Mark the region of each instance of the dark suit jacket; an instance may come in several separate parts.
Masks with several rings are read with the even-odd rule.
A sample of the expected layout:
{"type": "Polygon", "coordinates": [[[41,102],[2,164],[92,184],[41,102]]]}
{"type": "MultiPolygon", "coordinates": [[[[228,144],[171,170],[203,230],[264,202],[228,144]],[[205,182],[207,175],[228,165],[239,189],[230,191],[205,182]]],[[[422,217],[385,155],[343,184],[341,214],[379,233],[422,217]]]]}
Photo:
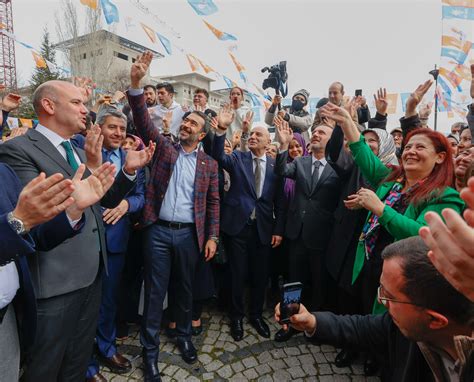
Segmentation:
{"type": "Polygon", "coordinates": [[[52,249],[65,240],[80,232],[72,229],[64,212],[48,222],[33,228],[28,235],[20,236],[13,231],[7,220],[7,214],[15,209],[22,186],[19,179],[8,165],[0,163],[0,198],[0,267],[15,260],[20,280],[20,290],[14,300],[17,310],[17,317],[20,323],[20,338],[24,351],[33,343],[36,326],[36,302],[32,283],[25,255],[34,256],[35,248],[43,251],[52,249]]]}
{"type": "Polygon", "coordinates": [[[341,181],[333,169],[328,165],[326,165],[316,185],[311,188],[312,171],[312,156],[298,157],[292,163],[287,163],[288,150],[277,155],[275,172],[280,175],[295,180],[295,196],[291,201],[289,207],[286,225],[285,236],[291,240],[295,240],[300,237],[302,238],[306,247],[312,249],[323,250],[326,248],[334,219],[333,214],[338,202],[340,193],[341,181]]]}
{"type": "Polygon", "coordinates": [[[267,156],[265,177],[261,197],[257,198],[253,168],[252,156],[251,152],[234,151],[230,156],[224,153],[225,134],[220,136],[215,135],[213,145],[213,156],[218,162],[220,166],[230,174],[231,182],[230,188],[223,203],[222,210],[221,228],[223,232],[231,236],[237,235],[247,223],[254,208],[256,208],[257,226],[261,244],[270,245],[272,235],[283,236],[285,214],[283,196],[283,181],[274,172],[275,161],[267,156]]]}
{"type": "MultiPolygon", "coordinates": [[[[132,96],[127,92],[129,104],[132,110],[134,122],[138,134],[147,146],[150,141],[157,142],[151,170],[151,178],[146,189],[146,198],[142,218],[142,224],[146,226],[152,224],[158,220],[161,207],[173,170],[179,154],[179,144],[174,144],[160,134],[152,122],[146,107],[143,94],[136,96],[132,96]]],[[[200,251],[204,249],[205,241],[213,237],[219,237],[219,197],[217,163],[200,149],[197,155],[196,172],[194,186],[194,210],[196,230],[200,251]]]]}
{"type": "MultiPolygon", "coordinates": [[[[96,204],[85,211],[85,223],[81,233],[70,239],[65,241],[55,248],[48,251],[39,251],[37,255],[28,257],[28,263],[37,298],[47,298],[64,294],[89,286],[95,279],[99,270],[100,252],[102,252],[104,266],[106,266],[105,236],[100,205],[96,204]]],[[[59,152],[45,136],[33,129],[29,129],[25,135],[15,138],[0,145],[0,161],[9,164],[13,169],[24,185],[42,172],[49,176],[55,173],[62,173],[65,178],[72,178],[74,171],[59,152]]],[[[101,201],[101,205],[108,208],[113,208],[122,200],[135,183],[126,178],[120,170],[114,184],[101,201]]],[[[84,150],[76,148],[77,153],[83,163],[86,161],[84,150]]],[[[90,175],[87,171],[85,176],[90,175]]]]}

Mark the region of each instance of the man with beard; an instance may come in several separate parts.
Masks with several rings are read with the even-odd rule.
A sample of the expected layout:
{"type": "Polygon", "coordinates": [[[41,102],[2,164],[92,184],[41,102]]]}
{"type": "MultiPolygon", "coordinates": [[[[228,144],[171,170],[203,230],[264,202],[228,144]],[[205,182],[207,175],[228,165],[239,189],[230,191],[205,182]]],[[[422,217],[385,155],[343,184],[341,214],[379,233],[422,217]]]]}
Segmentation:
{"type": "Polygon", "coordinates": [[[145,85],[143,88],[146,106],[148,108],[152,107],[157,106],[157,96],[156,87],[152,85],[145,85]]]}
{"type": "Polygon", "coordinates": [[[157,364],[159,349],[159,334],[163,310],[163,303],[169,282],[171,269],[175,286],[175,301],[173,315],[176,319],[177,344],[185,362],[191,363],[197,361],[197,353],[191,341],[191,321],[193,294],[192,289],[196,266],[201,252],[208,261],[215,255],[219,232],[219,203],[217,163],[197,147],[206,134],[206,117],[202,112],[193,111],[183,119],[178,133],[179,143],[175,144],[164,138],[154,126],[146,109],[144,96],[139,84],[147,71],[154,55],[148,51],[137,58],[131,69],[131,88],[128,92],[128,98],[137,130],[146,145],[151,141],[156,142],[156,149],[145,201],[142,223],[147,227],[144,233],[145,300],[141,336],[143,351],[145,381],[160,381],[160,376],[157,364]]]}

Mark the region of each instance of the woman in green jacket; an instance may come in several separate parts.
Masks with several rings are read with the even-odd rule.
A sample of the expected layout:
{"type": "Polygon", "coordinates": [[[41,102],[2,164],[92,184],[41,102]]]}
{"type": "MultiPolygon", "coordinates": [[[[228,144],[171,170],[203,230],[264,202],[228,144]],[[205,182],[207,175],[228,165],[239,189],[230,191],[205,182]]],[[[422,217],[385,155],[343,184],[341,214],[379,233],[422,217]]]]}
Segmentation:
{"type": "Polygon", "coordinates": [[[352,279],[353,283],[360,279],[361,290],[364,302],[364,312],[371,313],[382,268],[381,251],[392,242],[418,235],[419,229],[427,224],[424,218],[426,212],[433,211],[439,214],[446,207],[461,213],[464,208],[464,204],[457,191],[452,188],[454,171],[451,146],[442,134],[427,128],[418,128],[409,133],[404,140],[404,150],[401,156],[401,166],[386,167],[370,149],[346,110],[331,104],[328,104],[321,109],[321,114],[335,121],[342,127],[355,162],[359,167],[363,175],[377,191],[361,188],[355,195],[350,195],[345,203],[348,208],[364,208],[369,211],[357,247],[352,279]]]}

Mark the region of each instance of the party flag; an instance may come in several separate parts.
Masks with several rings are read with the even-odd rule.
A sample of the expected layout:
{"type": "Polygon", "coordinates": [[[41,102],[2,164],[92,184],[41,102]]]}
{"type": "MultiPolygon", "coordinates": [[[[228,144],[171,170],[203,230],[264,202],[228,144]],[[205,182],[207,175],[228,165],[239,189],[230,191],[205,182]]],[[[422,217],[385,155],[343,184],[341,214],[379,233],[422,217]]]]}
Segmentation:
{"type": "Polygon", "coordinates": [[[234,55],[230,52],[228,52],[231,57],[232,60],[238,72],[241,72],[245,70],[245,67],[238,62],[234,55]]]}
{"type": "Polygon", "coordinates": [[[387,110],[387,114],[395,114],[397,110],[398,96],[398,94],[394,93],[390,94],[387,94],[386,100],[387,100],[388,107],[387,110]]]}
{"type": "Polygon", "coordinates": [[[162,35],[157,32],[156,33],[161,43],[168,54],[171,55],[172,53],[171,45],[170,40],[166,38],[166,37],[162,35]]]}
{"type": "Polygon", "coordinates": [[[33,49],[33,48],[32,46],[20,41],[16,41],[23,46],[28,49],[33,49]]]}
{"type": "Polygon", "coordinates": [[[474,0],[444,0],[441,2],[447,5],[463,7],[469,7],[473,8],[474,6],[474,0]]]}
{"type": "Polygon", "coordinates": [[[58,69],[56,65],[53,63],[45,59],[44,61],[45,61],[49,71],[52,73],[57,72],[58,69]]]}
{"type": "Polygon", "coordinates": [[[186,55],[189,64],[191,68],[192,71],[194,72],[198,70],[198,65],[196,61],[196,59],[193,55],[189,54],[186,55]]]}
{"type": "Polygon", "coordinates": [[[33,51],[31,51],[32,54],[35,61],[36,67],[39,68],[46,68],[48,67],[47,64],[41,55],[40,55],[33,51]]]}
{"type": "Polygon", "coordinates": [[[261,106],[256,106],[258,107],[253,107],[252,110],[254,114],[253,119],[253,123],[256,123],[261,122],[261,115],[260,117],[261,106]]]}
{"type": "Polygon", "coordinates": [[[113,4],[111,0],[100,0],[101,6],[102,9],[107,23],[109,25],[115,22],[119,23],[119,15],[118,8],[113,4]]]}
{"type": "Polygon", "coordinates": [[[453,87],[453,88],[457,88],[457,90],[461,92],[463,90],[460,86],[463,80],[463,78],[453,70],[454,71],[450,71],[443,67],[442,66],[439,70],[439,74],[447,79],[453,87]]]}
{"type": "Polygon", "coordinates": [[[407,101],[411,94],[412,93],[400,93],[401,102],[402,104],[402,109],[404,113],[406,110],[406,105],[407,101]]]}
{"type": "Polygon", "coordinates": [[[197,59],[197,60],[202,68],[206,74],[210,73],[211,72],[215,72],[215,70],[210,67],[210,66],[206,64],[202,61],[199,59],[197,59]]]}
{"type": "Polygon", "coordinates": [[[246,76],[244,72],[239,72],[239,74],[240,78],[245,82],[243,83],[247,83],[247,81],[248,81],[246,76]]]}
{"type": "Polygon", "coordinates": [[[21,123],[22,127],[26,127],[31,128],[33,127],[32,120],[30,119],[25,119],[19,118],[19,120],[21,123]]]}
{"type": "Polygon", "coordinates": [[[207,16],[212,14],[218,11],[218,7],[214,4],[212,0],[187,0],[190,5],[198,15],[203,16],[207,16]]]}
{"type": "Polygon", "coordinates": [[[218,39],[222,41],[231,40],[236,40],[238,39],[234,36],[225,32],[223,32],[219,30],[204,20],[203,21],[206,25],[213,33],[218,39]]]}
{"type": "Polygon", "coordinates": [[[154,30],[146,25],[142,23],[140,23],[145,32],[149,38],[153,43],[156,43],[156,35],[154,30]]]}
{"type": "Polygon", "coordinates": [[[474,20],[474,8],[469,7],[455,6],[443,6],[442,9],[442,18],[445,19],[457,19],[474,20]]]}
{"type": "Polygon", "coordinates": [[[446,57],[454,59],[458,64],[464,64],[465,61],[468,55],[464,52],[456,49],[446,48],[442,48],[441,51],[441,55],[442,57],[446,57]]]}
{"type": "Polygon", "coordinates": [[[97,0],[80,0],[81,4],[85,5],[89,7],[94,10],[97,10],[98,4],[97,0]]]}
{"type": "Polygon", "coordinates": [[[472,42],[468,41],[463,41],[459,39],[452,36],[442,36],[442,46],[447,47],[445,46],[450,46],[458,49],[464,52],[464,53],[468,53],[472,46],[472,42]]]}
{"type": "Polygon", "coordinates": [[[231,80],[225,76],[222,76],[224,80],[225,81],[228,88],[232,88],[233,86],[232,80],[231,80]]]}
{"type": "Polygon", "coordinates": [[[316,112],[316,106],[320,99],[319,97],[313,97],[309,99],[309,111],[312,115],[313,114],[316,112]]]}
{"type": "Polygon", "coordinates": [[[251,99],[252,105],[255,107],[260,107],[262,104],[259,100],[257,95],[254,93],[248,92],[250,93],[248,93],[251,99]]]}
{"type": "Polygon", "coordinates": [[[8,117],[7,120],[7,124],[10,130],[11,129],[18,128],[19,126],[19,122],[18,118],[8,117]]]}

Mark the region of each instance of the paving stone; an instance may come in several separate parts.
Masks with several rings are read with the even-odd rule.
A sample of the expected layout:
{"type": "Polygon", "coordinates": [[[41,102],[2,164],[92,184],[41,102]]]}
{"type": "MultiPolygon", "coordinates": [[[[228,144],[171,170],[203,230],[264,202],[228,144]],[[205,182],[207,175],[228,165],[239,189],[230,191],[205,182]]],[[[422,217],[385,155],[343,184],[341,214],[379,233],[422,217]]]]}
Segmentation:
{"type": "Polygon", "coordinates": [[[248,381],[247,377],[245,377],[242,373],[238,373],[236,374],[230,378],[230,381],[233,382],[246,382],[248,381]]]}
{"type": "Polygon", "coordinates": [[[198,360],[204,365],[208,365],[213,359],[210,355],[206,354],[199,354],[198,356],[198,360]]]}
{"type": "Polygon", "coordinates": [[[284,381],[290,381],[291,379],[291,377],[289,373],[285,370],[277,370],[273,375],[274,382],[275,381],[281,382],[284,381]]]}
{"type": "Polygon", "coordinates": [[[251,380],[257,379],[259,376],[255,370],[255,369],[252,368],[252,369],[245,370],[243,373],[245,376],[246,377],[251,380]]]}
{"type": "Polygon", "coordinates": [[[223,349],[227,352],[234,352],[237,348],[237,347],[234,343],[230,342],[225,342],[223,349]]]}
{"type": "Polygon", "coordinates": [[[309,352],[309,350],[307,346],[305,345],[298,345],[299,351],[300,349],[301,354],[305,354],[309,352]]]}
{"type": "Polygon", "coordinates": [[[285,353],[289,356],[296,356],[301,354],[300,349],[296,347],[292,347],[285,349],[285,353]]]}
{"type": "Polygon", "coordinates": [[[303,370],[300,366],[295,366],[287,369],[288,372],[294,380],[296,378],[301,378],[305,376],[305,374],[303,370]]]}
{"type": "Polygon", "coordinates": [[[300,362],[298,358],[293,356],[294,357],[288,357],[283,359],[284,361],[289,367],[298,366],[300,365],[300,362]]]}
{"type": "Polygon", "coordinates": [[[219,360],[214,360],[206,366],[206,370],[212,372],[217,370],[223,366],[223,363],[219,360]]]}
{"type": "Polygon", "coordinates": [[[335,359],[337,355],[337,353],[333,352],[329,353],[324,353],[324,355],[328,362],[333,363],[334,363],[335,359]]]}
{"type": "Polygon", "coordinates": [[[273,382],[273,378],[269,375],[267,375],[260,377],[258,380],[258,382],[273,382]]]}
{"type": "Polygon", "coordinates": [[[280,359],[276,359],[278,360],[271,360],[273,361],[269,362],[269,366],[274,370],[276,371],[277,370],[286,368],[286,364],[280,359]]]}
{"type": "Polygon", "coordinates": [[[214,378],[214,373],[210,372],[212,373],[204,373],[202,377],[204,381],[207,380],[213,380],[214,378]]]}
{"type": "MultiPolygon", "coordinates": [[[[301,364],[314,364],[315,361],[312,355],[310,354],[305,354],[297,357],[299,360],[301,364]]],[[[324,357],[323,358],[325,361],[324,357]]]]}
{"type": "Polygon", "coordinates": [[[349,376],[345,375],[334,375],[334,382],[350,382],[351,380],[351,378],[349,376]]]}
{"type": "Polygon", "coordinates": [[[332,370],[329,364],[318,364],[318,374],[321,375],[327,375],[332,374],[332,370]]]}
{"type": "Polygon", "coordinates": [[[334,382],[334,377],[331,375],[326,375],[324,376],[320,376],[319,379],[320,382],[334,382]]]}
{"type": "Polygon", "coordinates": [[[333,346],[327,345],[321,345],[320,347],[322,352],[334,352],[336,350],[333,346]]]}
{"type": "Polygon", "coordinates": [[[260,364],[259,366],[255,367],[255,369],[257,372],[259,376],[261,376],[268,373],[272,372],[272,370],[269,366],[268,364],[260,364]]]}
{"type": "Polygon", "coordinates": [[[174,374],[173,378],[174,378],[179,381],[185,380],[189,375],[189,372],[183,369],[180,369],[174,374]]]}
{"type": "Polygon", "coordinates": [[[337,374],[350,374],[351,372],[350,368],[347,367],[339,368],[334,365],[332,365],[332,370],[337,374]]]}
{"type": "Polygon", "coordinates": [[[241,361],[234,362],[231,366],[234,371],[234,372],[238,373],[244,370],[245,367],[244,366],[241,361]]]}
{"type": "Polygon", "coordinates": [[[317,375],[317,371],[316,369],[313,365],[309,364],[304,364],[303,363],[302,368],[307,376],[313,376],[317,375]]]}
{"type": "Polygon", "coordinates": [[[227,379],[231,377],[233,373],[231,368],[229,365],[225,365],[216,372],[223,378],[227,379]]]}
{"type": "Polygon", "coordinates": [[[275,350],[271,352],[273,358],[278,359],[287,357],[286,356],[286,354],[283,349],[275,349],[275,350]]]}
{"type": "Polygon", "coordinates": [[[189,376],[186,378],[186,382],[200,382],[200,379],[194,376],[189,376]]]}
{"type": "Polygon", "coordinates": [[[162,372],[166,375],[169,376],[173,376],[173,374],[177,371],[178,367],[179,366],[174,365],[170,365],[162,372]]]}
{"type": "Polygon", "coordinates": [[[328,362],[324,354],[322,353],[316,353],[314,354],[313,355],[315,360],[318,364],[322,363],[326,363],[328,362]]]}
{"type": "Polygon", "coordinates": [[[272,360],[271,353],[267,351],[265,351],[258,355],[257,358],[260,364],[270,362],[272,360]]]}

